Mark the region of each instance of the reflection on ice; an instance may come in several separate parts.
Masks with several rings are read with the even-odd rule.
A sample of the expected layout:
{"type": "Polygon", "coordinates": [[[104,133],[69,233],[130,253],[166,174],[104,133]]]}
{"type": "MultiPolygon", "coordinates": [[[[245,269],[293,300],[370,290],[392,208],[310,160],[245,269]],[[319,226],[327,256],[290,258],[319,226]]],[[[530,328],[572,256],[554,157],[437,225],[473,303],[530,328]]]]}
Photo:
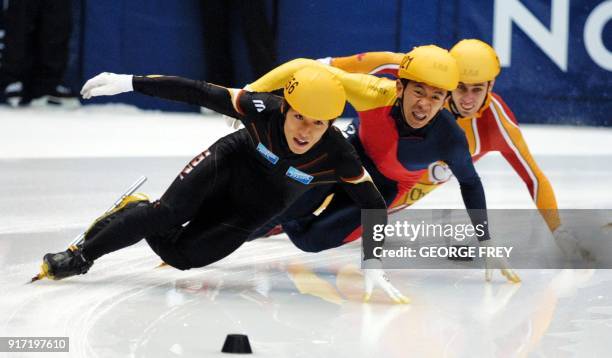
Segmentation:
{"type": "Polygon", "coordinates": [[[71,339],[71,355],[76,356],[209,356],[217,354],[227,333],[248,333],[255,352],[264,356],[324,356],[341,355],[403,357],[408,352],[420,356],[520,356],[538,353],[555,356],[567,350],[578,354],[588,339],[592,352],[601,352],[610,344],[605,340],[593,341],[592,334],[603,337],[612,333],[610,289],[611,273],[605,270],[522,270],[523,284],[512,285],[499,280],[491,284],[484,283],[482,270],[396,270],[391,273],[392,279],[413,300],[411,305],[394,305],[380,292],[373,298],[374,304],[362,304],[362,278],[355,259],[359,249],[355,244],[321,255],[298,253],[284,236],[247,244],[234,255],[210,267],[182,272],[169,267],[156,268],[158,261],[143,244],[104,258],[86,275],[58,282],[42,281],[26,286],[19,279],[34,263],[9,271],[4,266],[0,286],[11,294],[2,296],[0,335],[68,335],[71,339]]]}

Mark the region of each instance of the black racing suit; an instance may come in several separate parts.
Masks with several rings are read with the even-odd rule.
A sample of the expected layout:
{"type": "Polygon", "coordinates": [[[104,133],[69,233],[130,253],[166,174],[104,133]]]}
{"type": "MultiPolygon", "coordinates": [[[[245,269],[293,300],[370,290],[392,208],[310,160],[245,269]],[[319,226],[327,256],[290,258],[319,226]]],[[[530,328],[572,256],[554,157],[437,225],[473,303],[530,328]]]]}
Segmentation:
{"type": "MultiPolygon", "coordinates": [[[[176,100],[207,107],[220,113],[240,119],[246,128],[223,137],[189,163],[158,201],[130,209],[94,236],[85,240],[82,253],[87,260],[94,260],[105,254],[133,244],[144,238],[155,252],[167,263],[179,269],[201,267],[222,259],[237,249],[253,231],[288,207],[299,197],[315,185],[338,183],[359,207],[366,209],[383,209],[366,211],[369,221],[375,224],[386,224],[386,207],[385,202],[365,171],[354,149],[344,138],[338,129],[332,126],[312,148],[302,155],[291,153],[283,132],[284,116],[281,110],[282,98],[271,94],[232,90],[202,82],[173,77],[134,77],[133,84],[136,91],[153,96],[176,100]]],[[[364,258],[373,258],[372,249],[383,244],[374,240],[364,238],[364,258]]]]}

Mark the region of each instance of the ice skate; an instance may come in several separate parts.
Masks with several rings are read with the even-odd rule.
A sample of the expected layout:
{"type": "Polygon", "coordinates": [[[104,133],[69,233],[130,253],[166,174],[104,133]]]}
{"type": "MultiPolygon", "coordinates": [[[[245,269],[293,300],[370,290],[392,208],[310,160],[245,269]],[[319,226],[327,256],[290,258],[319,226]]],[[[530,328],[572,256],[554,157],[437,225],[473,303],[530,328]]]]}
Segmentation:
{"type": "Polygon", "coordinates": [[[71,246],[68,250],[57,253],[48,253],[43,258],[43,263],[41,266],[41,273],[44,273],[45,277],[55,280],[59,280],[76,275],[85,274],[93,264],[93,261],[90,261],[84,258],[81,251],[81,247],[77,246],[71,246]]]}
{"type": "Polygon", "coordinates": [[[84,232],[83,240],[94,236],[122,213],[131,208],[148,204],[150,201],[147,195],[142,193],[134,193],[134,194],[127,196],[120,201],[120,203],[111,210],[105,213],[94,221],[88,229],[84,232]]]}
{"type": "Polygon", "coordinates": [[[44,256],[40,272],[29,281],[31,283],[47,277],[54,279],[59,279],[86,272],[93,263],[86,260],[81,253],[82,244],[86,238],[90,238],[94,235],[99,232],[121,213],[127,209],[141,205],[148,205],[150,199],[145,194],[139,193],[134,193],[147,179],[143,176],[133,183],[121,197],[115,201],[111,207],[101,216],[84,232],[79,235],[70,243],[67,251],[54,254],[48,254],[44,256]]]}
{"type": "Polygon", "coordinates": [[[57,253],[48,253],[43,258],[43,262],[40,273],[32,279],[32,282],[47,277],[51,279],[57,280],[76,275],[86,273],[93,264],[93,261],[89,261],[83,257],[81,252],[82,244],[85,240],[94,236],[121,214],[130,209],[141,205],[145,205],[149,203],[149,199],[145,194],[139,193],[135,193],[124,198],[111,210],[101,216],[87,229],[83,235],[83,239],[76,244],[70,246],[68,250],[57,253]]]}

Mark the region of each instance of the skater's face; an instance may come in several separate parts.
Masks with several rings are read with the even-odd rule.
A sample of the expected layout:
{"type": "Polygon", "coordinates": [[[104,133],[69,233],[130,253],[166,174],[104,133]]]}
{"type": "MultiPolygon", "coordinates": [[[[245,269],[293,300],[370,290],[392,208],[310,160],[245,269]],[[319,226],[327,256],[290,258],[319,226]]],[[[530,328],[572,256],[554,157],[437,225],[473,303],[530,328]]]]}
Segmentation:
{"type": "Polygon", "coordinates": [[[455,105],[455,106],[461,117],[472,117],[478,112],[484,103],[487,95],[492,89],[493,85],[493,81],[489,82],[484,82],[473,84],[465,84],[460,82],[457,88],[452,91],[451,99],[455,105]]]}
{"type": "Polygon", "coordinates": [[[409,126],[416,129],[421,128],[428,124],[441,109],[447,96],[447,91],[440,88],[430,86],[424,83],[409,80],[405,88],[401,80],[396,80],[397,97],[402,101],[403,115],[404,119],[409,126]]]}
{"type": "Polygon", "coordinates": [[[296,154],[302,154],[306,152],[318,142],[329,127],[329,121],[316,120],[302,115],[290,107],[287,112],[284,127],[284,133],[289,147],[292,152],[296,154]]]}

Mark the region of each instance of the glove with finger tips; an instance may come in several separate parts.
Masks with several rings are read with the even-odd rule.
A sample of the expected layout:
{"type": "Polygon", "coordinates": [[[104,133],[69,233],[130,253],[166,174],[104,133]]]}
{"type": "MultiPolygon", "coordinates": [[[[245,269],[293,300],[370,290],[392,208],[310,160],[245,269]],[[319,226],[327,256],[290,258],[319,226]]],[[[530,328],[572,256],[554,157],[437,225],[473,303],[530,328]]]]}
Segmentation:
{"type": "MultiPolygon", "coordinates": [[[[485,280],[489,283],[492,279],[494,269],[499,269],[502,275],[509,281],[513,283],[520,283],[521,279],[512,269],[506,258],[500,257],[493,257],[485,256],[485,280]]],[[[480,244],[481,247],[493,247],[494,245],[490,239],[489,240],[481,241],[480,244]]]]}
{"type": "Polygon", "coordinates": [[[562,225],[561,225],[553,231],[553,236],[557,245],[561,250],[567,259],[578,259],[586,261],[595,261],[596,259],[595,255],[591,251],[584,247],[571,231],[566,228],[562,225]]]}
{"type": "Polygon", "coordinates": [[[512,270],[509,264],[505,258],[499,258],[485,257],[485,280],[488,282],[492,281],[493,272],[495,269],[499,269],[502,275],[509,281],[513,283],[520,283],[521,281],[520,277],[512,270]]]}
{"type": "Polygon", "coordinates": [[[382,262],[377,259],[369,259],[364,261],[364,286],[365,290],[364,297],[364,302],[369,302],[370,299],[375,286],[381,287],[394,302],[400,304],[405,304],[410,303],[410,299],[405,296],[391,284],[385,272],[382,268],[382,262]]]}
{"type": "Polygon", "coordinates": [[[89,99],[98,96],[108,96],[133,91],[133,75],[127,75],[104,72],[88,80],[83,87],[80,92],[84,99],[89,99]]]}

